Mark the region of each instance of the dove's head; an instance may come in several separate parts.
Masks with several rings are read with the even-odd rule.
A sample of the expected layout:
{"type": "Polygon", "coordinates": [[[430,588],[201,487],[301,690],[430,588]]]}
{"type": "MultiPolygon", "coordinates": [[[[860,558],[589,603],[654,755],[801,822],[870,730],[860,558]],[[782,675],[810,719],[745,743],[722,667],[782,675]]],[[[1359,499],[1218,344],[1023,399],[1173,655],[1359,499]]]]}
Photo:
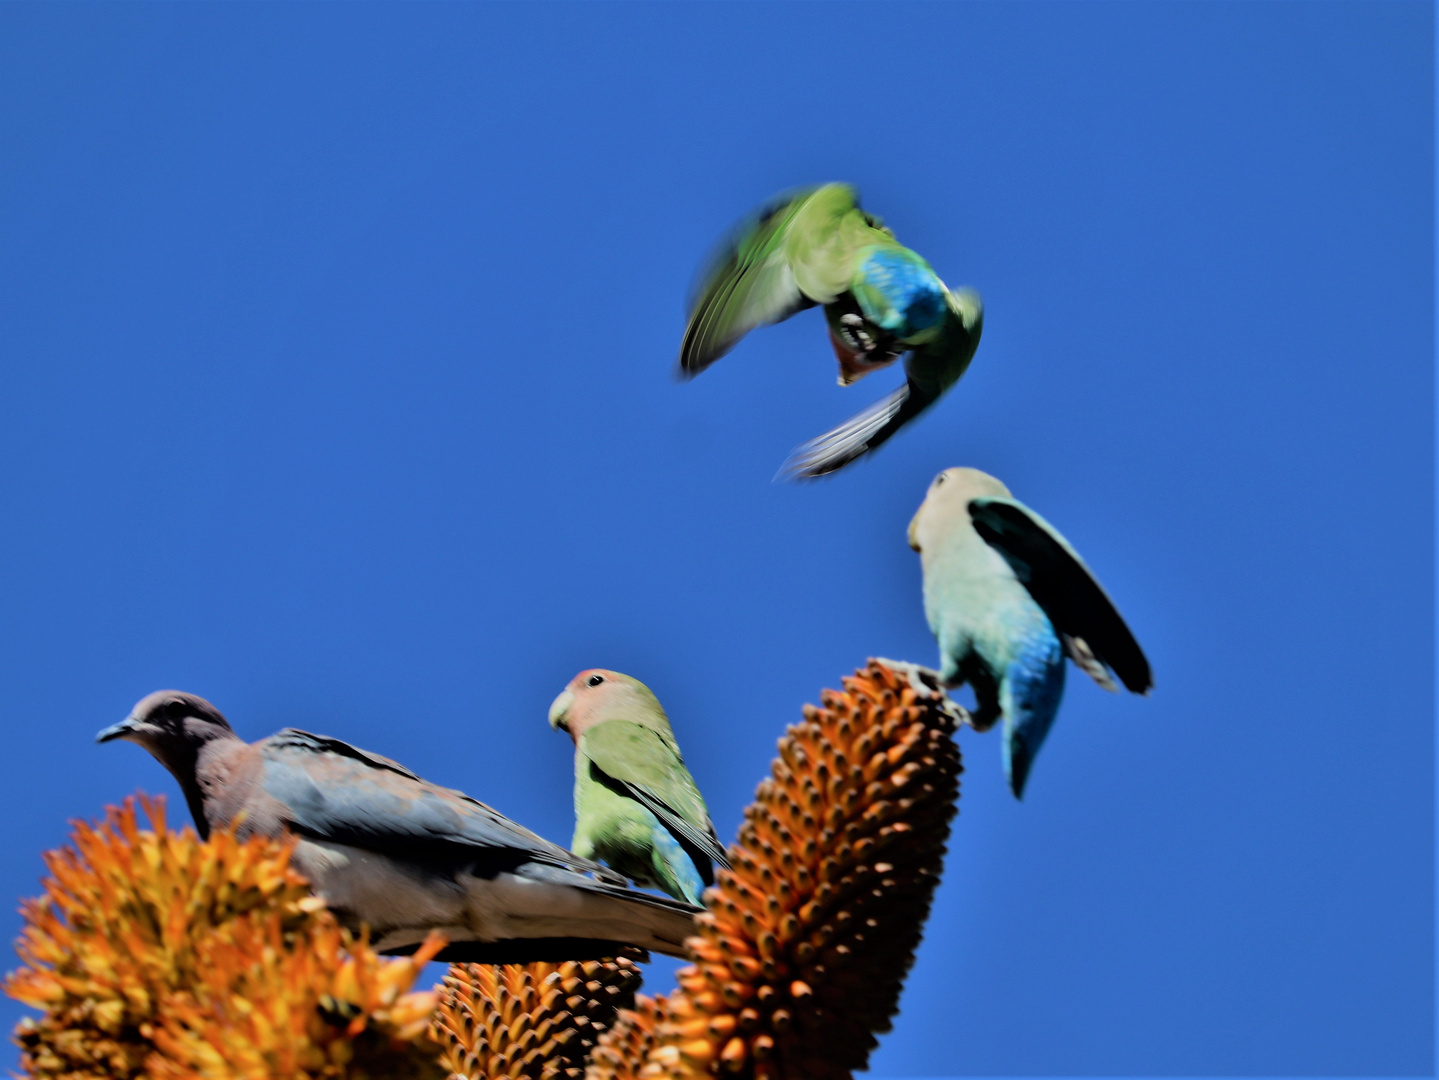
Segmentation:
{"type": "Polygon", "coordinates": [[[955,519],[954,515],[961,515],[961,520],[968,522],[968,504],[971,499],[982,496],[1010,497],[1010,490],[997,479],[979,470],[965,467],[954,467],[941,472],[932,482],[921,505],[910,522],[907,535],[910,548],[918,552],[924,552],[927,537],[933,534],[935,530],[947,530],[955,519]]]}
{"type": "Polygon", "coordinates": [[[177,776],[188,767],[192,769],[195,756],[202,745],[216,738],[237,738],[224,717],[213,705],[199,696],[174,690],[163,690],[149,694],[137,703],[126,718],[98,733],[97,742],[103,743],[118,740],[131,741],[145,748],[177,776]]]}
{"type": "Polygon", "coordinates": [[[590,669],[577,674],[552,704],[549,711],[549,722],[552,727],[569,733],[576,744],[588,728],[608,719],[624,719],[669,731],[669,725],[662,707],[647,686],[632,677],[607,669],[590,669]]]}

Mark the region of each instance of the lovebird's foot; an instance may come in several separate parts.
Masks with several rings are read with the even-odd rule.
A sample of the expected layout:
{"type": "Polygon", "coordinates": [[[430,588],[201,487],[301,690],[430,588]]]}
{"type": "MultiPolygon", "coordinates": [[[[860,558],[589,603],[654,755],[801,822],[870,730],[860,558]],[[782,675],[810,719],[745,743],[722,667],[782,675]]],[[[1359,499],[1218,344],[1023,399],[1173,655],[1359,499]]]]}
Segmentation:
{"type": "Polygon", "coordinates": [[[942,699],[945,709],[955,720],[956,724],[963,724],[973,727],[972,719],[968,711],[948,697],[944,683],[939,671],[913,662],[894,660],[881,657],[875,657],[870,660],[906,677],[917,693],[925,697],[942,699]]]}

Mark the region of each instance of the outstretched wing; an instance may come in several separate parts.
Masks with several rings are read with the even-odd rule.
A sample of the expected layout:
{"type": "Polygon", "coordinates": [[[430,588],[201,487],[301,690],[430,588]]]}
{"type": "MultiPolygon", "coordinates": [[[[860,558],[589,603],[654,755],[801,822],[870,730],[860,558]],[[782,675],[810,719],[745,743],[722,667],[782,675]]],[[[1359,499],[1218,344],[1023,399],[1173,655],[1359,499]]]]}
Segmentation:
{"type": "MultiPolygon", "coordinates": [[[[262,787],[280,806],[286,827],[307,838],[354,846],[409,862],[449,868],[468,866],[478,876],[487,876],[531,863],[623,884],[625,879],[546,840],[465,794],[427,782],[395,763],[332,738],[289,728],[262,742],[262,787]]],[[[575,883],[596,884],[577,877],[575,883]]]]}
{"type": "Polygon", "coordinates": [[[880,446],[911,420],[937,401],[966,371],[976,350],[982,329],[982,311],[977,294],[964,290],[947,292],[948,311],[934,340],[915,348],[906,358],[906,384],[838,427],[798,447],[781,468],[779,477],[808,479],[835,472],[880,446]]]}
{"type": "MultiPolygon", "coordinates": [[[[745,223],[724,243],[704,273],[693,301],[680,352],[679,371],[684,378],[693,377],[726,353],[750,330],[780,321],[827,298],[808,297],[797,282],[787,251],[792,229],[803,214],[807,227],[823,230],[854,207],[855,191],[846,185],[834,184],[787,193],[763,209],[757,217],[745,223]],[[820,215],[802,213],[807,210],[823,210],[820,215]]],[[[806,252],[824,241],[821,237],[801,237],[806,252]]]]}
{"type": "Polygon", "coordinates": [[[1111,669],[1127,689],[1136,693],[1146,693],[1153,687],[1149,663],[1116,607],[1072,546],[1044,519],[1016,500],[986,495],[969,501],[969,512],[977,533],[1008,562],[1010,566],[1059,633],[1077,641],[1069,650],[1111,669]]]}
{"type": "Polygon", "coordinates": [[[595,778],[645,806],[687,851],[706,884],[713,884],[711,861],[727,868],[730,864],[722,845],[718,840],[701,795],[676,748],[653,728],[632,721],[611,719],[585,730],[580,748],[600,775],[595,778]]]}
{"type": "Polygon", "coordinates": [[[811,479],[837,471],[879,446],[939,397],[911,379],[905,385],[836,428],[796,448],[781,468],[778,478],[811,479]]]}

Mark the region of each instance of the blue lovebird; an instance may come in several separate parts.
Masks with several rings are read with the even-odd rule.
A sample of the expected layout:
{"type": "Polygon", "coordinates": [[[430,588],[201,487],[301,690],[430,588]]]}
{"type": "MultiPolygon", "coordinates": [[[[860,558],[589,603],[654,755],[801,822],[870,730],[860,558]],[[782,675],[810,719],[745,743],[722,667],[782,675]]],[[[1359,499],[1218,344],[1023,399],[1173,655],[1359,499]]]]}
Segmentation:
{"type": "Polygon", "coordinates": [[[1066,655],[1106,690],[1117,690],[1111,671],[1132,692],[1146,695],[1153,685],[1148,661],[1113,603],[1075,551],[1056,529],[1013,497],[1002,482],[973,468],[951,468],[937,475],[908,528],[909,545],[921,555],[926,619],[940,646],[940,677],[949,688],[969,683],[977,701],[971,724],[982,732],[1004,719],[1003,759],[1012,792],[1021,797],[1033,763],[1055,717],[1063,693],[1066,655]]]}

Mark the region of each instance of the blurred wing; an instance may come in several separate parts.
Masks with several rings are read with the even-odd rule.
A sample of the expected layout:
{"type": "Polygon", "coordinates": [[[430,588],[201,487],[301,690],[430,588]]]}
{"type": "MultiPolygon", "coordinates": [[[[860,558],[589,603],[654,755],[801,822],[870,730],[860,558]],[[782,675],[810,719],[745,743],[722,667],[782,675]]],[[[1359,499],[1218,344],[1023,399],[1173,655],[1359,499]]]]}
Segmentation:
{"type": "Polygon", "coordinates": [[[904,425],[933,403],[940,396],[910,379],[905,385],[836,428],[798,447],[784,463],[777,478],[811,479],[837,471],[882,444],[904,425]]]}
{"type": "Polygon", "coordinates": [[[584,733],[580,747],[595,769],[604,775],[597,778],[648,809],[689,853],[704,877],[709,861],[727,868],[730,862],[716,836],[700,792],[675,748],[653,728],[632,721],[613,719],[597,724],[584,733]]]}
{"type": "Polygon", "coordinates": [[[1135,693],[1147,693],[1153,685],[1148,661],[1116,607],[1074,549],[1051,525],[1017,500],[995,497],[979,497],[969,501],[969,512],[977,533],[1002,555],[1060,634],[1079,641],[1069,649],[1113,670],[1126,688],[1135,693]]]}
{"type": "Polygon", "coordinates": [[[946,292],[949,310],[934,339],[911,350],[906,360],[907,383],[897,391],[831,431],[798,447],[780,469],[779,477],[809,479],[837,471],[879,446],[936,401],[967,371],[982,332],[982,314],[976,293],[946,292]],[[970,326],[964,324],[968,305],[970,326]]]}
{"type": "Polygon", "coordinates": [[[338,740],[289,728],[263,741],[263,788],[283,805],[287,827],[308,838],[353,846],[408,861],[448,866],[471,865],[478,876],[514,869],[524,863],[537,863],[621,883],[623,879],[538,836],[489,807],[461,793],[431,784],[390,760],[362,751],[338,740]]]}
{"type": "Polygon", "coordinates": [[[785,250],[790,230],[808,203],[817,199],[853,207],[854,191],[839,184],[787,194],[761,211],[757,219],[745,224],[723,245],[704,274],[691,309],[680,352],[679,371],[684,378],[693,377],[730,350],[750,330],[782,320],[818,302],[801,292],[785,250]]]}

